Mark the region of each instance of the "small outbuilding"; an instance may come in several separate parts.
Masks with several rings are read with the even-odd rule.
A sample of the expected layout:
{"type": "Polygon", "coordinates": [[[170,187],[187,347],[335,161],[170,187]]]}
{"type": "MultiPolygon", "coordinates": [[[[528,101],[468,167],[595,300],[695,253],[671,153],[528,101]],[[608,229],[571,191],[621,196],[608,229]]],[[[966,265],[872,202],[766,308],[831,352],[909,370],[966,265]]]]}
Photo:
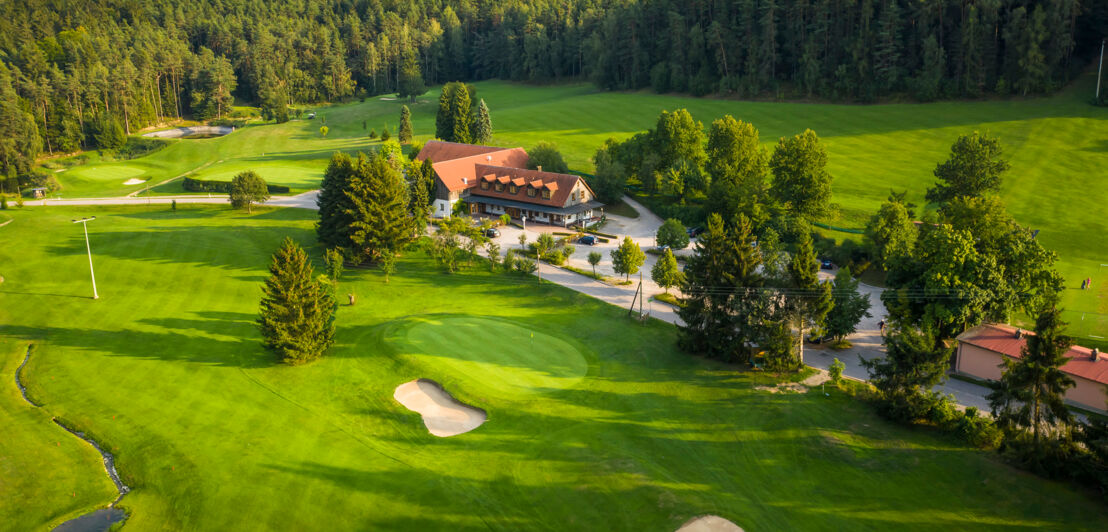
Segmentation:
{"type": "MultiPolygon", "coordinates": [[[[1003,374],[1005,358],[1020,359],[1028,336],[1035,334],[1009,325],[995,324],[986,324],[970,329],[959,335],[955,363],[955,371],[968,376],[993,381],[999,380],[1003,374]]],[[[1079,407],[1103,413],[1108,412],[1108,354],[1090,348],[1072,345],[1066,355],[1069,360],[1060,368],[1074,380],[1075,386],[1066,391],[1065,398],[1067,402],[1079,407]]]]}
{"type": "Polygon", "coordinates": [[[46,188],[35,188],[31,190],[33,198],[38,199],[44,198],[47,192],[48,192],[46,188]]]}

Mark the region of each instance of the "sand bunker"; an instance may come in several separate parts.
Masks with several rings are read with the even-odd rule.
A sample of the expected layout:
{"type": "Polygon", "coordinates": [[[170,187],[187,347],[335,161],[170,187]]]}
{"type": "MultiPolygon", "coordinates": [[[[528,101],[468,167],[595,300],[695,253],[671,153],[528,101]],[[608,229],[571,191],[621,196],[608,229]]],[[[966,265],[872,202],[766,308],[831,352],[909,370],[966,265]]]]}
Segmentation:
{"type": "Polygon", "coordinates": [[[485,411],[458,402],[432,380],[418,379],[400,385],[395,390],[394,397],[397,401],[410,410],[420,413],[429,432],[435,436],[446,437],[457,435],[473,430],[485,422],[487,418],[485,411]]]}
{"type": "Polygon", "coordinates": [[[141,184],[145,182],[145,180],[132,178],[128,180],[123,183],[125,185],[136,185],[141,184]]]}
{"type": "Polygon", "coordinates": [[[799,383],[784,383],[774,386],[755,386],[754,389],[771,393],[804,393],[808,391],[808,388],[799,383]]]}
{"type": "Polygon", "coordinates": [[[696,518],[685,523],[677,532],[743,532],[741,528],[730,521],[721,517],[713,515],[707,515],[696,518]]]}

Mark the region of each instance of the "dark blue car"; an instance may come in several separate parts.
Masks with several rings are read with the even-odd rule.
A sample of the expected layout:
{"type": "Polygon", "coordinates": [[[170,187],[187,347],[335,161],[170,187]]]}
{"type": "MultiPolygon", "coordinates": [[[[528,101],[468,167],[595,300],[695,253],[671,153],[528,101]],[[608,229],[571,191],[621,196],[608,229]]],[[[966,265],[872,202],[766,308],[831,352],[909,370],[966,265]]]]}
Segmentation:
{"type": "Polygon", "coordinates": [[[597,237],[591,235],[582,236],[578,241],[580,244],[592,246],[598,243],[597,237]]]}

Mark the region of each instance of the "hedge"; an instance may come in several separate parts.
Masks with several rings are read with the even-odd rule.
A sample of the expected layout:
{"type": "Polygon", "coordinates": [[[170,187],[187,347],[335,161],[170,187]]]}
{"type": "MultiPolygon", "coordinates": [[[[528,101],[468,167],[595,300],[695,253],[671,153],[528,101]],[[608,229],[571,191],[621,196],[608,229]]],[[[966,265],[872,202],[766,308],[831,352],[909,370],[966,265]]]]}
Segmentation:
{"type": "MultiPolygon", "coordinates": [[[[183,183],[184,190],[190,192],[205,192],[230,193],[231,182],[225,181],[201,180],[191,178],[186,176],[183,183]]],[[[281,185],[267,184],[268,193],[275,194],[289,193],[291,189],[287,186],[281,185]]]]}

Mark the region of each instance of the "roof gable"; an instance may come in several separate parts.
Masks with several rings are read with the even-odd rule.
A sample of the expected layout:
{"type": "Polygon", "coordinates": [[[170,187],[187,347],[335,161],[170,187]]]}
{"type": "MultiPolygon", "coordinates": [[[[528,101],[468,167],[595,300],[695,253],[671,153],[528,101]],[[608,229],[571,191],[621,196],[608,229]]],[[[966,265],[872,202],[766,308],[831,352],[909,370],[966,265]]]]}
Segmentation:
{"type": "MultiPolygon", "coordinates": [[[[1020,338],[1016,337],[1017,328],[1006,325],[994,324],[985,324],[968,330],[957,337],[960,342],[1018,359],[1022,357],[1022,350],[1026,343],[1027,336],[1035,333],[1023,330],[1020,338]]],[[[1065,355],[1069,360],[1060,368],[1067,373],[1100,383],[1108,384],[1108,361],[1101,357],[1093,361],[1091,349],[1073,344],[1065,355]]]]}

